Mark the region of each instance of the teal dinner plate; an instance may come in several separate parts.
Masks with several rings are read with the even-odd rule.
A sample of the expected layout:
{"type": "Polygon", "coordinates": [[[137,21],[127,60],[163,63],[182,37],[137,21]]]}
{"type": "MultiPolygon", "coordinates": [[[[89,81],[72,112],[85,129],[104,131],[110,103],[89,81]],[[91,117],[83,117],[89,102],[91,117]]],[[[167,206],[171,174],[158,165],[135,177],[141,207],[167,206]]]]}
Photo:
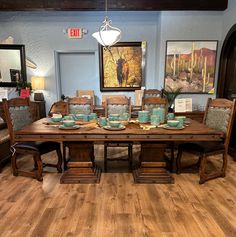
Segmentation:
{"type": "Polygon", "coordinates": [[[80,126],[78,125],[70,126],[70,127],[62,125],[61,126],[60,124],[59,129],[70,130],[78,129],[80,126]]]}
{"type": "Polygon", "coordinates": [[[184,126],[180,127],[171,127],[166,124],[166,125],[163,126],[164,129],[175,130],[180,130],[186,128],[184,126]]]}
{"type": "Polygon", "coordinates": [[[122,125],[118,127],[104,126],[102,127],[107,130],[117,131],[125,129],[125,127],[126,126],[122,125]]]}

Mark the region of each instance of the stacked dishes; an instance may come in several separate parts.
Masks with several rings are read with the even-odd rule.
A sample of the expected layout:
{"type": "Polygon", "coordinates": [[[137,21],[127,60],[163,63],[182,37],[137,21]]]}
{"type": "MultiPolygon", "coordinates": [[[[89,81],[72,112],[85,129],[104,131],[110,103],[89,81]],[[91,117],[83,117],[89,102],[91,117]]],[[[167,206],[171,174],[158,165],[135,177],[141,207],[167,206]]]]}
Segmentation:
{"type": "Polygon", "coordinates": [[[165,119],[165,108],[159,107],[157,108],[153,108],[152,113],[154,115],[155,115],[159,116],[160,120],[160,123],[164,123],[165,119]]]}
{"type": "Polygon", "coordinates": [[[151,120],[150,119],[149,111],[143,111],[145,110],[141,111],[138,111],[138,119],[140,123],[147,123],[151,120]]]}

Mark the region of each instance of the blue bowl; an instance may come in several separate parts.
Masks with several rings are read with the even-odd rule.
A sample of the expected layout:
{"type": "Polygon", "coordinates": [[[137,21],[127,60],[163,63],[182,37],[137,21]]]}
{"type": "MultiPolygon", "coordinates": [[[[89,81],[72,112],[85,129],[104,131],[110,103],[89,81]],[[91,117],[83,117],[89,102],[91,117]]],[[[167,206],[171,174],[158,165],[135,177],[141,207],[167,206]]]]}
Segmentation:
{"type": "Polygon", "coordinates": [[[54,122],[60,122],[62,119],[62,117],[51,117],[51,120],[54,122]]]}
{"type": "Polygon", "coordinates": [[[179,121],[177,120],[167,120],[167,125],[170,127],[177,127],[179,123],[179,121]]]}
{"type": "Polygon", "coordinates": [[[110,128],[111,127],[117,128],[120,127],[121,123],[120,121],[109,121],[110,128]]]}
{"type": "Polygon", "coordinates": [[[64,126],[67,127],[73,127],[75,125],[75,121],[73,120],[64,120],[63,123],[64,126]]]}

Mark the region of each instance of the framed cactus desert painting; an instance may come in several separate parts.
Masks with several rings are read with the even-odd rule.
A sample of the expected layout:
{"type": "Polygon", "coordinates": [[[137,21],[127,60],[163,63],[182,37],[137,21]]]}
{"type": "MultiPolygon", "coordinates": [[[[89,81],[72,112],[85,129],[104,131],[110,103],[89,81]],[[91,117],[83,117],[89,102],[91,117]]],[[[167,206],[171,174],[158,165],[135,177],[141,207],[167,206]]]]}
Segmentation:
{"type": "Polygon", "coordinates": [[[167,90],[172,90],[174,91],[181,88],[181,93],[214,93],[214,86],[216,65],[217,47],[218,41],[204,41],[196,40],[194,41],[167,41],[166,44],[165,69],[165,77],[164,88],[167,90]]]}
{"type": "Polygon", "coordinates": [[[100,91],[132,91],[140,89],[144,82],[145,57],[146,49],[146,42],[118,42],[113,46],[106,48],[101,45],[99,49],[100,69],[100,91]]]}

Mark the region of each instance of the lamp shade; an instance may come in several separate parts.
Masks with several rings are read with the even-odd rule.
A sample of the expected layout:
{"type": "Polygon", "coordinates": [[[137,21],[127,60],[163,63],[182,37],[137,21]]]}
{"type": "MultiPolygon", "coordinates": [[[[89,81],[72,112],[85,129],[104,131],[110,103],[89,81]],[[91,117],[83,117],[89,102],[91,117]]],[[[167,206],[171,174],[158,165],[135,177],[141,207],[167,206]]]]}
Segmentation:
{"type": "Polygon", "coordinates": [[[93,37],[102,45],[106,47],[108,46],[108,47],[113,45],[118,42],[121,38],[121,31],[119,28],[111,26],[111,20],[106,16],[103,22],[103,23],[99,29],[99,31],[92,34],[93,37]]]}
{"type": "Polygon", "coordinates": [[[105,30],[107,31],[96,32],[91,35],[102,45],[105,46],[109,46],[114,44],[118,41],[120,36],[120,32],[115,30],[105,30]]]}
{"type": "Polygon", "coordinates": [[[35,77],[35,76],[31,78],[32,89],[35,90],[44,90],[45,86],[45,78],[43,77],[35,77]]]}

